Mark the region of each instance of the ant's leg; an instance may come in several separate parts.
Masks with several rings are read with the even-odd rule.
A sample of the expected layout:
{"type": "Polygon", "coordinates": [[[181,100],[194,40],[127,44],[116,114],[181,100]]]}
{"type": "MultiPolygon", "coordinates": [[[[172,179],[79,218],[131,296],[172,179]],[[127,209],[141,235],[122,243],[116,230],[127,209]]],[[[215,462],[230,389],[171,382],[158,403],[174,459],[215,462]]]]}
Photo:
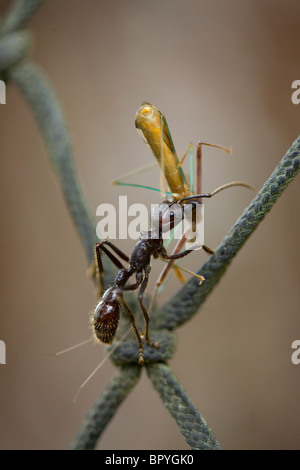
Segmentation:
{"type": "MultiPolygon", "coordinates": [[[[177,277],[178,277],[180,281],[184,283],[185,281],[184,277],[181,274],[178,268],[173,266],[174,261],[176,260],[169,260],[169,261],[164,267],[159,276],[157,280],[148,310],[149,316],[151,312],[153,307],[154,302],[155,302],[159,287],[160,287],[166,278],[171,268],[173,268],[177,277]]],[[[186,235],[184,234],[177,244],[172,254],[174,254],[179,253],[186,241],[186,235]]]]}
{"type": "Polygon", "coordinates": [[[98,296],[100,297],[103,290],[102,281],[102,274],[104,271],[101,254],[103,251],[118,269],[125,269],[121,262],[115,257],[105,245],[107,245],[117,253],[123,260],[127,261],[128,257],[110,242],[108,240],[104,240],[104,241],[96,243],[95,248],[95,262],[93,274],[97,273],[97,267],[98,269],[99,278],[98,285],[98,296]]]}
{"type": "Polygon", "coordinates": [[[214,254],[215,251],[214,250],[210,248],[205,245],[203,245],[202,248],[207,254],[214,254]]]}
{"type": "Polygon", "coordinates": [[[160,346],[159,342],[154,342],[150,340],[149,335],[148,329],[150,320],[148,312],[143,302],[143,298],[146,288],[148,284],[150,268],[145,272],[145,275],[139,292],[138,299],[145,319],[145,323],[143,331],[141,336],[144,337],[147,344],[152,347],[159,348],[160,346]]]}
{"type": "Polygon", "coordinates": [[[155,347],[159,347],[159,343],[150,341],[148,332],[149,316],[146,308],[143,302],[143,296],[148,283],[150,268],[147,272],[146,271],[143,281],[141,275],[137,275],[137,282],[134,284],[123,287],[123,291],[134,290],[141,286],[140,289],[138,297],[139,302],[145,319],[145,326],[143,332],[141,336],[145,338],[146,342],[151,346],[155,347]]]}
{"type": "Polygon", "coordinates": [[[141,283],[140,282],[136,282],[135,284],[125,286],[121,289],[124,291],[128,291],[135,290],[139,287],[141,283]]]}
{"type": "Polygon", "coordinates": [[[165,259],[170,260],[176,260],[182,258],[186,256],[192,252],[194,251],[193,247],[192,249],[188,249],[178,253],[170,255],[165,254],[167,253],[161,252],[161,256],[165,259]]]}
{"type": "Polygon", "coordinates": [[[132,327],[136,337],[138,344],[138,361],[139,365],[143,365],[144,363],[144,355],[142,342],[141,337],[136,326],[135,322],[135,318],[124,297],[122,299],[122,304],[129,318],[132,327]]]}
{"type": "Polygon", "coordinates": [[[104,289],[102,281],[102,275],[104,271],[103,263],[102,263],[100,247],[100,243],[96,243],[94,253],[94,262],[93,269],[91,265],[90,269],[91,277],[92,277],[96,276],[97,294],[98,298],[101,298],[102,293],[104,289]]]}
{"type": "Polygon", "coordinates": [[[105,245],[107,245],[117,253],[123,260],[128,261],[129,261],[129,258],[120,250],[117,247],[107,240],[104,240],[104,241],[96,243],[95,247],[97,264],[99,269],[100,274],[101,273],[105,272],[104,271],[103,265],[101,257],[101,252],[103,251],[118,269],[125,269],[121,262],[115,257],[113,253],[111,253],[105,245]]]}
{"type": "Polygon", "coordinates": [[[129,258],[125,253],[121,251],[118,247],[108,240],[102,240],[104,241],[100,242],[101,247],[103,247],[103,245],[107,245],[122,259],[127,262],[129,262],[129,258]]]}

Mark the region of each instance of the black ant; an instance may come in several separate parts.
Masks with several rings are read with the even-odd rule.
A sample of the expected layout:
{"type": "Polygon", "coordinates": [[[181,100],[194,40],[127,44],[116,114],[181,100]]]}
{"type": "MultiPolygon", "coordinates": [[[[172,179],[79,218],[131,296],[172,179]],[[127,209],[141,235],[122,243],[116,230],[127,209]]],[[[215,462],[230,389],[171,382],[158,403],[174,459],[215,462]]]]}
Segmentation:
{"type": "MultiPolygon", "coordinates": [[[[152,229],[141,233],[140,239],[135,246],[131,254],[130,258],[108,240],[98,242],[95,247],[96,260],[100,276],[104,271],[101,256],[102,250],[119,270],[112,286],[106,290],[96,307],[93,316],[94,333],[101,342],[111,344],[114,338],[119,322],[121,305],[123,307],[129,318],[138,343],[138,361],[140,365],[144,364],[144,357],[142,339],[143,337],[148,345],[158,348],[160,343],[151,341],[149,337],[149,315],[143,300],[144,293],[148,284],[151,267],[151,257],[160,258],[171,263],[186,256],[196,249],[202,248],[209,254],[213,254],[213,250],[202,244],[195,244],[191,248],[168,255],[164,246],[163,233],[170,231],[181,222],[190,212],[192,216],[192,223],[193,231],[196,224],[195,215],[196,204],[201,204],[201,198],[210,198],[219,192],[233,186],[244,186],[252,189],[249,184],[241,182],[231,182],[223,185],[210,193],[190,195],[178,200],[166,201],[159,205],[151,214],[152,229]],[[141,336],[137,329],[134,316],[124,296],[124,292],[139,289],[138,300],[142,310],[145,321],[145,325],[141,336]],[[108,247],[113,251],[123,260],[129,263],[129,268],[125,268],[108,247]],[[136,282],[127,286],[127,281],[135,272],[136,282]]],[[[205,279],[201,276],[194,275],[202,280],[199,284],[205,279]]]]}
{"type": "MultiPolygon", "coordinates": [[[[145,232],[141,232],[141,237],[135,246],[133,250],[130,258],[125,254],[121,250],[108,240],[98,242],[95,247],[96,256],[96,260],[100,276],[104,271],[100,253],[103,251],[119,270],[119,271],[111,287],[105,291],[93,314],[93,322],[94,332],[96,336],[101,342],[110,344],[113,340],[119,323],[120,313],[120,308],[123,307],[130,321],[138,343],[138,362],[140,365],[144,364],[144,355],[142,341],[144,337],[146,342],[150,346],[158,348],[160,346],[158,342],[154,342],[150,340],[148,331],[149,323],[149,317],[147,309],[143,301],[143,297],[148,283],[151,266],[151,257],[158,258],[165,260],[175,260],[186,256],[201,245],[195,245],[191,248],[169,256],[163,244],[163,233],[173,228],[179,221],[172,208],[167,214],[167,211],[162,212],[162,204],[156,210],[156,215],[158,212],[158,230],[155,228],[145,232]],[[138,300],[144,316],[145,322],[145,326],[141,336],[136,326],[134,315],[129,306],[124,296],[124,292],[139,289],[138,300]],[[125,269],[123,265],[109,249],[113,251],[123,260],[129,263],[129,268],[125,269]],[[127,281],[135,273],[137,281],[133,284],[127,285],[127,281]]],[[[184,215],[184,210],[179,218],[181,222],[184,215]]],[[[171,207],[172,203],[168,202],[171,207]]]]}

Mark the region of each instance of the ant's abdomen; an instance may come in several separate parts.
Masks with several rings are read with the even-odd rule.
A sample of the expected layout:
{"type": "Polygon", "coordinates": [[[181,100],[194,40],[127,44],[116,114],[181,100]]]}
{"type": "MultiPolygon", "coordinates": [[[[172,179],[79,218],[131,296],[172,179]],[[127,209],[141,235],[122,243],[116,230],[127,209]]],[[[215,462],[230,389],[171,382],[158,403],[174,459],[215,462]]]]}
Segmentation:
{"type": "Polygon", "coordinates": [[[117,302],[113,302],[109,303],[102,299],[98,304],[95,309],[93,317],[93,322],[94,332],[97,338],[102,342],[108,344],[112,343],[119,323],[120,313],[120,307],[117,302]]]}

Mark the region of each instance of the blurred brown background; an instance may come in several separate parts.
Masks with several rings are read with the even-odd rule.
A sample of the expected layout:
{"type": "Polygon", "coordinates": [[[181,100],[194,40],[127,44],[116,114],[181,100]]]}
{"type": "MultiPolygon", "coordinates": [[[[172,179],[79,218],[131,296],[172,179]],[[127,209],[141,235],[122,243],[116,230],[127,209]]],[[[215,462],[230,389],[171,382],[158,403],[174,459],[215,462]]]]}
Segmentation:
{"type": "MultiPolygon", "coordinates": [[[[117,205],[119,194],[127,194],[130,202],[158,203],[158,196],[143,190],[110,186],[110,182],[127,171],[146,164],[153,158],[135,130],[134,116],[142,100],[150,101],[166,115],[178,153],[183,155],[189,141],[204,140],[233,147],[232,158],[217,150],[206,149],[204,161],[204,190],[209,191],[223,183],[238,179],[249,181],[258,190],[299,133],[300,107],[291,103],[291,83],[300,78],[299,1],[264,0],[241,3],[237,0],[189,1],[171,0],[147,1],[50,0],[40,8],[28,26],[36,38],[32,57],[48,74],[61,100],[72,136],[76,164],[93,213],[102,201],[117,205]]],[[[0,448],[5,449],[62,449],[67,447],[83,418],[116,369],[108,361],[85,387],[74,404],[72,400],[78,388],[103,357],[103,346],[90,344],[59,357],[46,357],[41,354],[59,351],[89,337],[88,314],[95,301],[94,285],[87,277],[85,254],[66,208],[35,121],[20,92],[14,85],[7,89],[7,104],[0,107],[1,131],[0,151],[1,155],[1,297],[0,339],[6,342],[8,364],[0,366],[1,399],[0,408],[0,448]]],[[[291,342],[300,338],[299,301],[299,182],[296,178],[244,247],[198,315],[178,330],[178,349],[170,365],[213,430],[223,449],[300,449],[300,367],[291,363],[291,342]]],[[[101,449],[188,449],[187,444],[144,373],[142,378],[107,428],[99,444],[101,449]]],[[[215,248],[253,196],[246,189],[234,188],[205,203],[205,241],[215,248]]],[[[158,185],[158,168],[139,176],[135,182],[158,185]]],[[[184,265],[195,270],[206,260],[204,253],[186,260],[184,265]]],[[[180,287],[174,278],[160,298],[161,302],[180,287]]],[[[129,254],[135,242],[121,240],[118,245],[129,254]]],[[[160,262],[154,262],[150,290],[161,267],[160,262]]],[[[1,14],[5,11],[8,1],[0,0],[1,14]]]]}

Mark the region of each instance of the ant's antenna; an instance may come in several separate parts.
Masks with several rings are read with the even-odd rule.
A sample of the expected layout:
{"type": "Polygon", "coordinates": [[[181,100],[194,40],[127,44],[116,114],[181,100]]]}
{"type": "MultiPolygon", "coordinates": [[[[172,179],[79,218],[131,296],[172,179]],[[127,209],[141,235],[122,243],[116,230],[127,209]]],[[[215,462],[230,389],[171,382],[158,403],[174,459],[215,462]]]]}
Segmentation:
{"type": "Polygon", "coordinates": [[[57,356],[61,355],[70,351],[78,348],[92,341],[92,337],[90,337],[90,338],[74,345],[58,352],[54,353],[42,353],[43,356],[57,356]]]}
{"type": "Polygon", "coordinates": [[[80,393],[84,387],[89,381],[105,363],[113,353],[127,337],[131,330],[130,326],[125,333],[122,336],[119,341],[113,346],[109,352],[96,367],[83,383],[80,386],[75,395],[73,399],[74,404],[75,403],[80,393]]]}

